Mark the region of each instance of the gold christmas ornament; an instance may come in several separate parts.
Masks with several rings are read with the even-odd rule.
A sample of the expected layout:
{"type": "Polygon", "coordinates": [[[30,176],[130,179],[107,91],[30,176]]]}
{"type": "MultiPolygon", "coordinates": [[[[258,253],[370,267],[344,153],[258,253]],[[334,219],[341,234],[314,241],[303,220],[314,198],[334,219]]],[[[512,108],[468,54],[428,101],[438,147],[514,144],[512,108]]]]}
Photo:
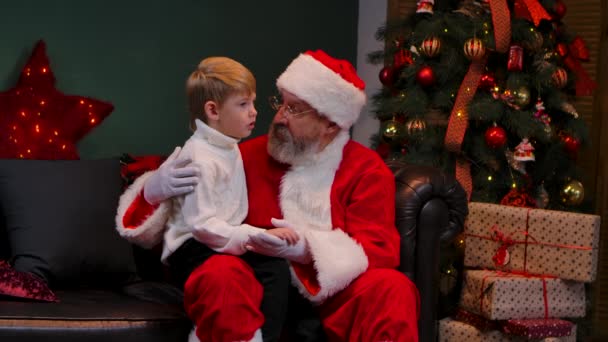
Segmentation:
{"type": "Polygon", "coordinates": [[[407,131],[409,136],[413,138],[419,138],[423,135],[426,128],[426,122],[422,119],[418,118],[414,118],[407,121],[406,125],[407,131]]]}
{"type": "Polygon", "coordinates": [[[431,37],[424,40],[423,41],[419,49],[419,52],[423,55],[429,58],[432,58],[438,55],[440,51],[441,47],[441,40],[437,37],[431,37]]]}
{"type": "Polygon", "coordinates": [[[533,29],[532,29],[529,40],[526,40],[522,42],[523,47],[528,50],[532,52],[536,52],[540,51],[543,45],[544,41],[543,37],[541,33],[533,29]]]}
{"type": "Polygon", "coordinates": [[[530,102],[530,90],[525,86],[520,86],[520,87],[513,91],[512,93],[514,97],[514,103],[518,105],[521,108],[526,107],[530,102]]]}
{"type": "Polygon", "coordinates": [[[476,38],[472,38],[465,41],[463,49],[465,56],[469,59],[473,61],[477,61],[482,59],[485,55],[486,51],[485,45],[481,39],[476,38]]]}
{"type": "Polygon", "coordinates": [[[393,118],[393,119],[387,121],[383,123],[382,129],[382,133],[385,140],[389,142],[398,137],[402,135],[403,133],[401,126],[401,125],[398,121],[393,118]]]}
{"type": "Polygon", "coordinates": [[[583,185],[580,181],[576,180],[571,180],[561,189],[560,194],[560,198],[563,204],[570,206],[576,206],[582,203],[584,196],[584,189],[583,185]]]}

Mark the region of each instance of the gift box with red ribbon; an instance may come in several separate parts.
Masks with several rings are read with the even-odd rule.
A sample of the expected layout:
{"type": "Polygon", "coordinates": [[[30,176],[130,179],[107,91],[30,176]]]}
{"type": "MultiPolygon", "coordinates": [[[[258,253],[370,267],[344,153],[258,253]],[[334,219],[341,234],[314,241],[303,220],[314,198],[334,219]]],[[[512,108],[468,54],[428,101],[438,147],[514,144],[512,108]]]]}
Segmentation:
{"type": "Polygon", "coordinates": [[[555,342],[576,342],[576,326],[573,326],[570,336],[554,337],[550,337],[539,339],[529,339],[525,337],[506,334],[498,330],[485,331],[481,331],[473,326],[466,323],[454,320],[450,318],[446,318],[439,321],[439,328],[438,333],[440,342],[459,342],[463,341],[472,342],[515,342],[532,341],[555,342]]]}
{"type": "Polygon", "coordinates": [[[523,336],[529,339],[539,339],[549,337],[559,337],[570,336],[575,326],[572,322],[560,319],[529,319],[525,320],[515,319],[502,322],[502,331],[511,335],[523,336]]]}
{"type": "Polygon", "coordinates": [[[468,267],[488,268],[511,272],[515,271],[530,274],[546,275],[583,282],[591,282],[595,280],[598,260],[600,217],[595,215],[549,210],[516,207],[486,203],[470,202],[469,207],[469,214],[465,223],[465,251],[464,264],[468,267]]]}
{"type": "Polygon", "coordinates": [[[459,306],[463,309],[492,320],[552,318],[577,317],[584,317],[586,312],[585,289],[583,283],[548,277],[525,275],[486,270],[466,270],[464,275],[462,290],[459,306]]]}

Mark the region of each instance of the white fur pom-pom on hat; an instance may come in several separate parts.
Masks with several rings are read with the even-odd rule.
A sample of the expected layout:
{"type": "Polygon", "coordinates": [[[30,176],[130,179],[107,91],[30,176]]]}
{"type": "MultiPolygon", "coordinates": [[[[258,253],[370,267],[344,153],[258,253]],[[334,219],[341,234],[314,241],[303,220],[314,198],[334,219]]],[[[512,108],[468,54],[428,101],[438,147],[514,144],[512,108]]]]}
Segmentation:
{"type": "Polygon", "coordinates": [[[304,52],[296,57],[277,80],[277,87],[293,94],[310,105],[320,113],[344,129],[350,128],[356,121],[366,101],[366,96],[364,91],[365,83],[358,76],[354,67],[350,62],[333,58],[321,50],[304,52]]]}

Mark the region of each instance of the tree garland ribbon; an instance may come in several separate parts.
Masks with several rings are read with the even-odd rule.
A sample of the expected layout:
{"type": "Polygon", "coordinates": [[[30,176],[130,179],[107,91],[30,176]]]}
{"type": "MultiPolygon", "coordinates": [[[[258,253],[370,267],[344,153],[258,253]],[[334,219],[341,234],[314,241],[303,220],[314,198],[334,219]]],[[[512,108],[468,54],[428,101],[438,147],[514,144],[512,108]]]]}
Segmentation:
{"type": "Polygon", "coordinates": [[[534,23],[535,26],[538,27],[542,19],[551,20],[551,17],[540,3],[536,0],[515,0],[514,7],[515,16],[526,19],[534,23]]]}
{"type": "MultiPolygon", "coordinates": [[[[488,58],[484,57],[479,60],[472,61],[460,87],[453,107],[450,116],[446,132],[444,143],[447,150],[456,153],[460,153],[462,144],[468,123],[468,113],[467,106],[474,97],[486,64],[488,58]]],[[[496,51],[504,53],[508,50],[511,38],[510,13],[506,0],[490,0],[490,6],[494,28],[495,45],[496,51]]],[[[468,198],[470,201],[473,187],[470,170],[470,163],[461,156],[458,155],[455,168],[455,177],[467,193],[468,198]]]]}

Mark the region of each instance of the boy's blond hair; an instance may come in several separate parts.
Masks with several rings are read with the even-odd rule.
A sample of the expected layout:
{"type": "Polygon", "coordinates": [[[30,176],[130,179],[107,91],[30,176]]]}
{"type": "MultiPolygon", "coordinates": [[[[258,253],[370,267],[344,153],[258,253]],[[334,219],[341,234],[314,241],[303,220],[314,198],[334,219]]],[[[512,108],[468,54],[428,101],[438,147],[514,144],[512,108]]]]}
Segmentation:
{"type": "Polygon", "coordinates": [[[190,128],[195,129],[194,119],[199,119],[206,123],[207,119],[204,110],[204,106],[207,101],[215,101],[220,107],[228,96],[234,94],[251,94],[256,92],[256,81],[251,71],[235,60],[225,57],[210,57],[202,60],[195,71],[188,77],[186,84],[186,92],[188,100],[188,109],[190,113],[190,128]]]}

